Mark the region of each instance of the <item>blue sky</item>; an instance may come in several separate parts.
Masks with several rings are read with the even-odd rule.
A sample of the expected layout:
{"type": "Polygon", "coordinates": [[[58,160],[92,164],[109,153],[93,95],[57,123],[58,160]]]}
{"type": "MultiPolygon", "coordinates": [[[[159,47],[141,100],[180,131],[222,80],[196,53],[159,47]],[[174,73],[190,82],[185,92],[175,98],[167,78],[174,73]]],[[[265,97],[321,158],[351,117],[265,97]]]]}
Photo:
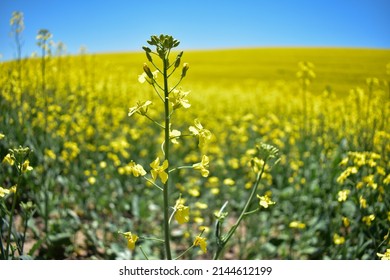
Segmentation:
{"type": "Polygon", "coordinates": [[[23,33],[23,56],[28,56],[33,52],[38,50],[34,40],[39,29],[46,28],[52,33],[54,42],[62,41],[66,44],[68,53],[76,53],[83,44],[90,53],[140,50],[150,35],[163,33],[172,35],[181,41],[181,49],[206,49],[243,47],[304,46],[314,46],[390,48],[390,0],[240,0],[236,1],[224,0],[190,0],[184,1],[162,0],[98,0],[92,1],[80,0],[0,0],[0,52],[4,59],[15,58],[15,50],[12,39],[9,35],[10,31],[9,21],[13,11],[20,11],[24,13],[25,29],[23,33]]]}

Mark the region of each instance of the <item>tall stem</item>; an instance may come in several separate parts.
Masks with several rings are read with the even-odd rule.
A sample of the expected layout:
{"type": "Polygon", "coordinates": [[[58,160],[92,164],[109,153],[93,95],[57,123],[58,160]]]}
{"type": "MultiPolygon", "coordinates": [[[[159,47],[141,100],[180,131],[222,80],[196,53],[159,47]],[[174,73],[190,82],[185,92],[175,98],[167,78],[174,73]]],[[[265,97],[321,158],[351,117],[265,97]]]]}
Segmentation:
{"type": "MultiPolygon", "coordinates": [[[[165,119],[165,129],[164,127],[165,135],[164,149],[165,159],[169,162],[169,146],[170,140],[169,136],[170,120],[169,103],[169,99],[168,76],[167,72],[169,65],[166,56],[163,61],[164,90],[164,97],[165,119]]],[[[168,190],[169,182],[169,176],[168,179],[164,184],[163,192],[164,208],[164,234],[166,257],[168,260],[172,260],[170,245],[170,240],[169,217],[169,200],[168,202],[169,194],[168,190]]]]}
{"type": "MultiPolygon", "coordinates": [[[[15,35],[15,40],[17,51],[17,62],[18,80],[18,84],[20,92],[20,108],[22,116],[21,120],[24,121],[24,109],[23,105],[24,101],[24,96],[22,82],[22,60],[21,55],[22,57],[21,50],[22,50],[21,46],[20,37],[18,32],[16,32],[15,35]]],[[[19,121],[20,120],[18,116],[18,123],[19,121]]]]}
{"type": "MultiPolygon", "coordinates": [[[[41,67],[42,85],[42,89],[41,87],[43,97],[44,99],[44,122],[45,126],[43,130],[44,136],[43,134],[43,138],[45,145],[48,141],[47,133],[48,121],[48,97],[46,91],[46,51],[45,49],[46,45],[46,41],[44,41],[42,49],[42,63],[41,67]]],[[[44,230],[47,236],[48,232],[48,220],[49,211],[48,209],[49,205],[48,188],[46,174],[47,166],[46,167],[46,162],[44,159],[44,173],[43,178],[45,178],[46,180],[43,184],[45,186],[44,193],[44,203],[45,207],[44,211],[44,230]]]]}

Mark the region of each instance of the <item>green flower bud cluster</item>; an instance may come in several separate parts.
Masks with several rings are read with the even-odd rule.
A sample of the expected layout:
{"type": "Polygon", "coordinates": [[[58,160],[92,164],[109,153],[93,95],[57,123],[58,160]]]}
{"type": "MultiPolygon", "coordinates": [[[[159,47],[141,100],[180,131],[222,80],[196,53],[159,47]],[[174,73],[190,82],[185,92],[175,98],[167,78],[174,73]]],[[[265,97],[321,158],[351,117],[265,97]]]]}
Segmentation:
{"type": "MultiPolygon", "coordinates": [[[[167,55],[171,49],[177,47],[180,43],[180,42],[169,35],[165,35],[161,34],[160,36],[153,35],[150,40],[146,41],[149,45],[156,46],[156,49],[157,53],[161,59],[166,59],[167,55]]],[[[145,48],[144,49],[146,53],[150,53],[145,48]]]]}

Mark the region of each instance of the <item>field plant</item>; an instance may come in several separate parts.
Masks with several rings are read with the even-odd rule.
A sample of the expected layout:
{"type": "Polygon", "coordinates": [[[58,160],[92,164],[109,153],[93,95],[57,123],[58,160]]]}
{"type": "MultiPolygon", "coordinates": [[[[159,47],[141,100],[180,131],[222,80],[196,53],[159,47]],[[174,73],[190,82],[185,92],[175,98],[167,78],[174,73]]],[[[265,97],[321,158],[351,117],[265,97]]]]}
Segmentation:
{"type": "Polygon", "coordinates": [[[78,55],[67,55],[66,46],[45,28],[37,32],[36,52],[29,57],[23,57],[23,13],[15,12],[11,17],[9,29],[15,52],[15,60],[0,62],[0,217],[1,259],[313,259],[389,259],[390,241],[390,54],[390,50],[286,48],[178,52],[179,41],[168,35],[152,36],[142,52],[114,54],[89,54],[84,46],[78,55]]]}
{"type": "MultiPolygon", "coordinates": [[[[164,237],[161,241],[164,245],[165,259],[172,259],[171,239],[172,235],[170,227],[173,217],[179,224],[190,223],[190,210],[194,207],[186,205],[186,199],[173,188],[180,182],[175,181],[180,178],[176,173],[184,169],[192,169],[200,172],[202,177],[208,177],[210,160],[206,154],[207,148],[207,142],[211,140],[212,136],[211,132],[203,126],[198,119],[194,119],[194,125],[188,126],[188,133],[183,133],[175,128],[172,122],[176,110],[185,110],[192,106],[187,99],[190,91],[184,91],[179,85],[186,76],[189,69],[188,63],[181,64],[183,52],[177,53],[175,60],[170,60],[171,50],[179,45],[179,41],[168,35],[152,36],[148,43],[151,47],[155,47],[155,52],[145,45],[143,48],[149,63],[153,65],[155,72],[145,63],[143,67],[144,72],[138,78],[139,82],[149,84],[158,96],[158,102],[162,103],[164,110],[162,116],[163,121],[157,121],[149,110],[153,102],[149,100],[138,102],[136,106],[129,108],[129,117],[137,113],[146,118],[163,131],[161,147],[161,156],[157,156],[150,164],[150,179],[142,165],[131,161],[128,166],[129,172],[136,177],[142,177],[163,193],[163,229],[164,237]],[[180,145],[178,141],[185,141],[184,137],[195,137],[199,148],[203,153],[199,161],[190,165],[181,165],[175,166],[171,157],[173,145],[180,145]],[[181,67],[179,77],[174,80],[173,74],[181,67]],[[158,177],[163,185],[156,182],[158,177]],[[163,81],[157,79],[160,74],[163,81]]],[[[256,175],[255,183],[237,220],[227,233],[223,233],[223,223],[228,213],[224,210],[228,203],[227,201],[216,215],[215,233],[216,247],[214,259],[219,258],[229,240],[234,234],[243,218],[258,211],[261,206],[267,209],[269,205],[275,204],[267,194],[260,197],[257,193],[258,185],[270,160],[275,164],[278,158],[278,150],[271,146],[263,144],[257,146],[257,154],[251,160],[251,165],[256,175]],[[255,197],[256,193],[260,203],[256,209],[249,209],[255,197]]],[[[192,245],[176,258],[181,257],[193,247],[199,246],[203,252],[207,252],[207,240],[204,234],[206,227],[202,226],[199,234],[195,235],[192,245]]],[[[129,248],[134,249],[136,241],[150,238],[148,237],[139,237],[130,231],[121,234],[127,239],[129,248]]],[[[147,259],[149,257],[142,251],[147,259]]],[[[180,162],[180,158],[176,158],[180,162]]]]}
{"type": "MultiPolygon", "coordinates": [[[[20,147],[15,149],[10,149],[8,154],[3,158],[3,164],[10,166],[15,168],[16,173],[15,175],[16,179],[11,182],[12,187],[4,187],[0,186],[0,250],[0,257],[4,260],[13,259],[17,254],[21,258],[29,258],[29,256],[24,254],[24,246],[26,239],[26,234],[29,220],[35,211],[35,206],[30,200],[26,203],[19,200],[20,197],[25,188],[23,181],[24,174],[34,169],[30,166],[29,155],[31,151],[27,146],[26,148],[20,147]],[[14,226],[14,221],[16,214],[16,203],[20,203],[21,231],[14,226]]],[[[11,176],[15,173],[11,168],[10,172],[11,176]]],[[[0,134],[0,139],[5,137],[5,135],[0,134]]]]}

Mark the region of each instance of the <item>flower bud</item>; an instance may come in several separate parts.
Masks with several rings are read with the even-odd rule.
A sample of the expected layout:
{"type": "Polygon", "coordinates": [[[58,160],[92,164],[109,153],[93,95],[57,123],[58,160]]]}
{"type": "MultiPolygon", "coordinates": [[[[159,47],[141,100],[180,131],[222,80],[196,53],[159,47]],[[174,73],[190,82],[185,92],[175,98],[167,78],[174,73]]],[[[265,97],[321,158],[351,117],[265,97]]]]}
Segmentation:
{"type": "Polygon", "coordinates": [[[150,79],[153,79],[153,75],[150,69],[146,63],[144,63],[143,68],[144,71],[150,79]]]}
{"type": "Polygon", "coordinates": [[[147,53],[151,52],[151,49],[148,47],[146,46],[141,47],[143,48],[143,50],[147,53]]]}
{"type": "Polygon", "coordinates": [[[177,47],[180,43],[181,42],[175,39],[173,42],[173,47],[177,47]]]}
{"type": "Polygon", "coordinates": [[[174,67],[176,68],[179,67],[181,60],[181,56],[183,55],[183,51],[179,53],[176,59],[174,67]]]}
{"type": "Polygon", "coordinates": [[[146,55],[149,62],[153,62],[152,58],[149,52],[146,52],[146,55]]]}
{"type": "Polygon", "coordinates": [[[188,63],[184,63],[183,65],[182,72],[182,78],[184,78],[185,77],[187,72],[189,68],[189,64],[188,63]]]}

